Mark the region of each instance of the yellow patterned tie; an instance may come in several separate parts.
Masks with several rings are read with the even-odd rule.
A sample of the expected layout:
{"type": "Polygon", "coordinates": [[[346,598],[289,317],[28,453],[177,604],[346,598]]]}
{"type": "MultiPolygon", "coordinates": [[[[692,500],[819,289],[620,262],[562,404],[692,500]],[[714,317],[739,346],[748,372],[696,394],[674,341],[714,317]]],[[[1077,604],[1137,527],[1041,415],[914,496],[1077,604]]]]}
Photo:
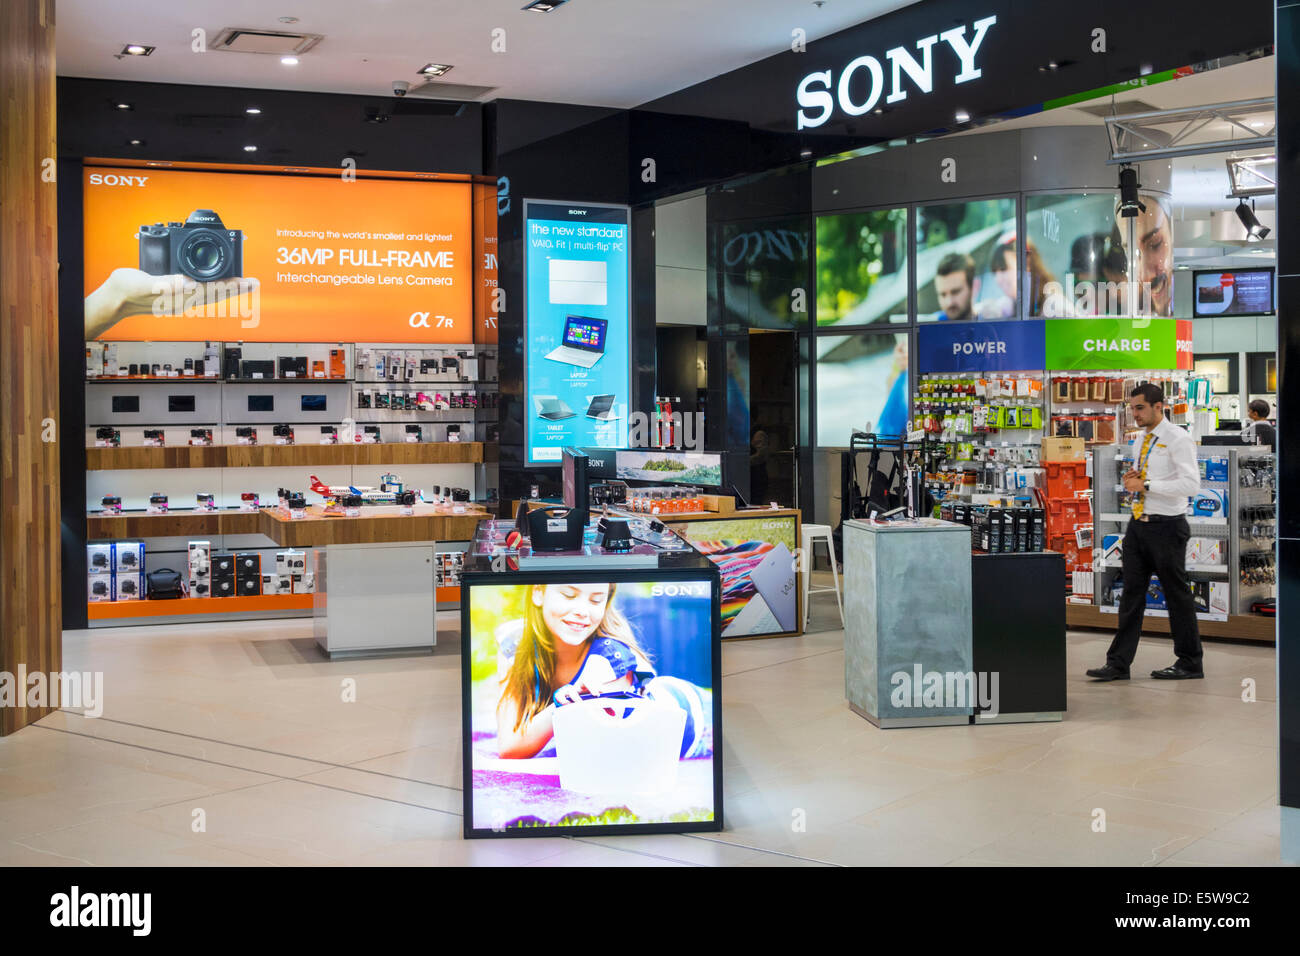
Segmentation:
{"type": "MultiPolygon", "coordinates": [[[[1145,480],[1146,474],[1146,465],[1150,448],[1154,438],[1154,432],[1148,432],[1139,455],[1140,477],[1145,480]]],[[[1144,511],[1144,498],[1145,492],[1138,492],[1132,508],[1132,520],[1140,520],[1144,511]]]]}

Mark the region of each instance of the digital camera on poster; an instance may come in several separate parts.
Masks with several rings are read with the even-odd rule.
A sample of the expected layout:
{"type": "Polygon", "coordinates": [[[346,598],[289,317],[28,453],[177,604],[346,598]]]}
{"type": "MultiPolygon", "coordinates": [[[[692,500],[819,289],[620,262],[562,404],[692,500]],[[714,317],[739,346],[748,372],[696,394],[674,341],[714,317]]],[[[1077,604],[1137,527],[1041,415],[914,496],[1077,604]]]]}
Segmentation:
{"type": "Polygon", "coordinates": [[[469,588],[467,668],[467,832],[580,827],[708,824],[715,820],[713,586],[709,576],[675,578],[658,581],[475,585],[469,588]]]}

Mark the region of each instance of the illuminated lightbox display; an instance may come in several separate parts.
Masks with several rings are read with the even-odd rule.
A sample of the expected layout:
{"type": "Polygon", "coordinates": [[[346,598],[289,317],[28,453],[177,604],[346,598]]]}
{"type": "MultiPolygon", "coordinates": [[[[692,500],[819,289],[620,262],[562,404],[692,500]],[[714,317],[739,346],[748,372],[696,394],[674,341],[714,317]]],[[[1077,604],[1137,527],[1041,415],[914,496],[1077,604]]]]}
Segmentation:
{"type": "Polygon", "coordinates": [[[721,829],[720,721],[717,578],[706,570],[647,570],[636,580],[609,581],[610,572],[540,572],[512,574],[508,584],[489,572],[467,575],[461,616],[466,645],[462,663],[465,833],[466,837],[539,835],[600,829],[657,832],[721,829]]]}

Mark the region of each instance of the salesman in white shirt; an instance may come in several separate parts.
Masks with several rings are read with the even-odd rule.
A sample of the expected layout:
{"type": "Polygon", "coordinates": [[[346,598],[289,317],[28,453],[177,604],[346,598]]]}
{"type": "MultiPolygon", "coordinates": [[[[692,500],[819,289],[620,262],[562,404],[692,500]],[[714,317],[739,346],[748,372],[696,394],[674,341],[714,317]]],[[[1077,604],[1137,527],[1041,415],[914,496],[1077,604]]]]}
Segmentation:
{"type": "Polygon", "coordinates": [[[1125,490],[1136,496],[1122,547],[1123,589],[1119,609],[1117,633],[1108,650],[1106,666],[1088,670],[1087,675],[1099,681],[1127,680],[1138,646],[1150,576],[1157,574],[1165,596],[1176,657],[1175,664],[1150,674],[1154,679],[1203,679],[1202,652],[1195,609],[1185,565],[1186,547],[1190,533],[1186,515],[1188,499],[1200,489],[1200,478],[1193,438],[1163,415],[1165,397],[1160,387],[1147,383],[1132,390],[1130,405],[1138,425],[1143,429],[1130,447],[1134,466],[1122,477],[1125,490]]]}

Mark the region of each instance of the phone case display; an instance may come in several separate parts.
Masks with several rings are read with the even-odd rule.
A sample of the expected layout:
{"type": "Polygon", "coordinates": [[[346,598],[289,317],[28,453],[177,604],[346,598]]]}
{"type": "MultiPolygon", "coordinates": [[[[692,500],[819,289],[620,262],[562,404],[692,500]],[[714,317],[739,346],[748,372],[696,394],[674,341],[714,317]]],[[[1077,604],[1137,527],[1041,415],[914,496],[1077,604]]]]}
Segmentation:
{"type": "Polygon", "coordinates": [[[1033,469],[1038,465],[1037,446],[1045,423],[1042,373],[971,373],[934,373],[921,375],[913,396],[914,416],[911,427],[941,444],[936,467],[926,472],[925,484],[936,498],[979,491],[1001,491],[1034,486],[1036,479],[1019,472],[1023,469],[1033,469]]]}
{"type": "Polygon", "coordinates": [[[1231,581],[1236,589],[1232,597],[1233,614],[1272,613],[1277,593],[1276,562],[1277,511],[1276,507],[1275,456],[1250,449],[1230,449],[1234,452],[1231,482],[1238,503],[1230,511],[1234,520],[1231,540],[1235,542],[1236,563],[1231,572],[1231,581]]]}
{"type": "MultiPolygon", "coordinates": [[[[1230,613],[1238,613],[1237,585],[1233,580],[1241,553],[1241,515],[1250,511],[1239,502],[1239,449],[1216,446],[1198,446],[1197,453],[1202,487],[1189,500],[1187,515],[1191,533],[1186,550],[1186,567],[1192,582],[1199,616],[1209,620],[1226,621],[1230,613]]],[[[1131,514],[1134,497],[1122,489],[1122,475],[1133,465],[1128,444],[1099,447],[1092,450],[1097,512],[1097,546],[1094,567],[1097,583],[1094,603],[1111,612],[1116,611],[1122,590],[1123,537],[1131,514]]],[[[1147,611],[1160,616],[1167,613],[1163,593],[1154,577],[1147,598],[1147,611]]]]}

